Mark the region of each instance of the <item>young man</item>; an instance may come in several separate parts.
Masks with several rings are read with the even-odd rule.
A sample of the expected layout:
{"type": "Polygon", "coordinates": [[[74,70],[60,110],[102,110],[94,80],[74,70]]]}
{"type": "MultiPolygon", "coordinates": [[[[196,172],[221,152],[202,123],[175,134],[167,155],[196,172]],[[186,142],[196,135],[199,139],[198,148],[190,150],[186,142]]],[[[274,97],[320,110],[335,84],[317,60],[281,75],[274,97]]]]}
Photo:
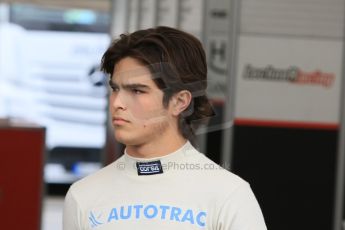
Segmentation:
{"type": "Polygon", "coordinates": [[[63,223],[64,230],[98,229],[103,230],[120,229],[133,230],[137,229],[158,230],[180,229],[234,230],[266,230],[264,220],[259,206],[248,183],[217,165],[195,149],[191,143],[194,129],[197,123],[212,115],[212,110],[205,96],[207,73],[205,55],[201,43],[194,37],[184,32],[166,27],[158,27],[153,29],[141,30],[128,35],[123,35],[113,43],[103,56],[102,65],[103,70],[110,75],[110,84],[112,91],[110,98],[110,109],[116,140],[126,145],[124,155],[98,172],[73,184],[66,195],[63,223]]]}

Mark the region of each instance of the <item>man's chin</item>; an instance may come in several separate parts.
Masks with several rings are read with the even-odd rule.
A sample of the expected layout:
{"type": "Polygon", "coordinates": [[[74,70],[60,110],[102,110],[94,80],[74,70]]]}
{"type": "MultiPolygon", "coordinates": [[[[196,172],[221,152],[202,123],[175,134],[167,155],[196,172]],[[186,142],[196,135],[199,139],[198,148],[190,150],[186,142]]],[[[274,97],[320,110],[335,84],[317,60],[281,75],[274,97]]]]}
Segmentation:
{"type": "Polygon", "coordinates": [[[136,143],[136,141],[132,138],[121,136],[123,135],[116,134],[116,131],[115,133],[115,137],[116,141],[122,144],[127,146],[128,145],[135,145],[136,143]]]}

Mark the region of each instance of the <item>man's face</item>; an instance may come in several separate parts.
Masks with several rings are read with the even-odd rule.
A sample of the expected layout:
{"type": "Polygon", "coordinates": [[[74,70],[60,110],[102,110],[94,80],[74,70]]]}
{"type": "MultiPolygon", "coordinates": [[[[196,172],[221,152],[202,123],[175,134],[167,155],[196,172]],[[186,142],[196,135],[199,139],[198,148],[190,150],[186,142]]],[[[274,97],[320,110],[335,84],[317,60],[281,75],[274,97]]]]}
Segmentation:
{"type": "Polygon", "coordinates": [[[115,136],[116,140],[126,145],[140,145],[157,140],[170,128],[173,120],[172,116],[170,114],[169,109],[164,109],[162,101],[163,97],[163,93],[156,85],[152,79],[152,76],[148,68],[143,65],[134,58],[126,57],[119,61],[116,65],[110,83],[112,90],[110,97],[110,110],[112,117],[112,123],[114,127],[115,136]]]}

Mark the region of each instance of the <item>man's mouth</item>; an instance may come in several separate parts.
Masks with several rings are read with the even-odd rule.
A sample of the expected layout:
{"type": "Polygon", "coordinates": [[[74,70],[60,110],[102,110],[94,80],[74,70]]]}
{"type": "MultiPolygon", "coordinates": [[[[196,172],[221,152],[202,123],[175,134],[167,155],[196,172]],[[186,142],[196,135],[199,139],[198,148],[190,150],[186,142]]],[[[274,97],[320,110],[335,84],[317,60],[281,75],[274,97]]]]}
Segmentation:
{"type": "Polygon", "coordinates": [[[113,117],[112,119],[112,123],[115,125],[122,125],[128,123],[129,123],[129,121],[121,117],[113,117]]]}

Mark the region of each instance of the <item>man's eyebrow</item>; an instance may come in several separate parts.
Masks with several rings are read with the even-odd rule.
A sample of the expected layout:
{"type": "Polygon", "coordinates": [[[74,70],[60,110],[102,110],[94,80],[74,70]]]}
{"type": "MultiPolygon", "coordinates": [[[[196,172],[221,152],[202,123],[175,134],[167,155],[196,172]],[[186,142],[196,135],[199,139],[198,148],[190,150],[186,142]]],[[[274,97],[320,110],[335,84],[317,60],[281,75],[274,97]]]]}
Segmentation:
{"type": "MultiPolygon", "coordinates": [[[[150,87],[146,85],[139,83],[133,83],[131,84],[121,84],[122,88],[127,89],[134,89],[138,88],[143,89],[150,89],[150,87]]],[[[109,80],[109,85],[115,87],[119,87],[119,85],[115,83],[111,80],[109,80]]]]}
{"type": "Polygon", "coordinates": [[[133,83],[131,84],[122,84],[122,87],[126,89],[138,89],[136,88],[145,89],[149,89],[150,87],[146,85],[139,83],[133,83]]]}

